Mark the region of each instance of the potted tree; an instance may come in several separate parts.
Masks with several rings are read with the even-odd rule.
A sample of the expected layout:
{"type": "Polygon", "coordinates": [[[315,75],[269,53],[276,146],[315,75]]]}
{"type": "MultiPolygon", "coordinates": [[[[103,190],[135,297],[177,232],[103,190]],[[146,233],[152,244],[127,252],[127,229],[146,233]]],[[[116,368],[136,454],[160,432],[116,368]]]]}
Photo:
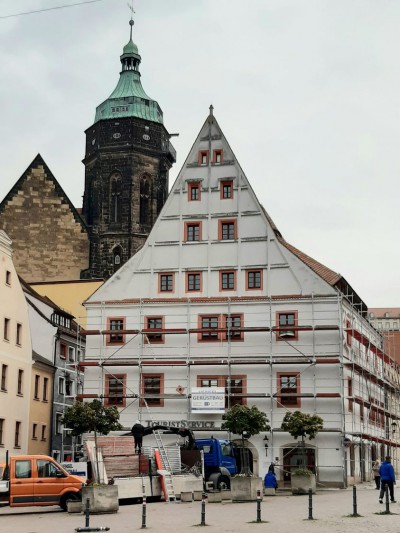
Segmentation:
{"type": "Polygon", "coordinates": [[[323,420],[320,416],[303,413],[299,410],[292,412],[287,412],[281,425],[281,429],[288,432],[293,438],[297,439],[301,438],[300,445],[301,466],[291,472],[291,485],[293,494],[307,494],[311,487],[314,494],[316,490],[316,481],[315,474],[308,469],[307,465],[305,439],[307,435],[310,440],[314,439],[319,431],[323,429],[323,420]]]}
{"type": "Polygon", "coordinates": [[[121,430],[122,426],[119,422],[119,414],[118,409],[114,406],[106,408],[100,400],[96,399],[89,403],[76,402],[70,407],[66,411],[61,421],[71,431],[72,435],[76,436],[94,431],[94,463],[93,467],[94,477],[94,481],[87,486],[83,487],[82,494],[84,507],[86,504],[86,500],[89,499],[91,512],[97,513],[104,512],[114,512],[118,510],[118,487],[113,485],[108,485],[102,482],[102,477],[100,473],[99,454],[97,439],[98,434],[106,435],[111,431],[121,430]]]}
{"type": "Polygon", "coordinates": [[[231,482],[232,500],[237,501],[251,501],[256,499],[258,490],[262,491],[262,478],[254,476],[251,471],[247,453],[245,453],[245,440],[264,431],[270,431],[269,421],[265,413],[261,411],[255,406],[250,407],[237,404],[227,411],[223,416],[223,422],[221,429],[227,430],[231,433],[241,436],[242,446],[240,450],[241,470],[237,475],[232,478],[231,482]]]}

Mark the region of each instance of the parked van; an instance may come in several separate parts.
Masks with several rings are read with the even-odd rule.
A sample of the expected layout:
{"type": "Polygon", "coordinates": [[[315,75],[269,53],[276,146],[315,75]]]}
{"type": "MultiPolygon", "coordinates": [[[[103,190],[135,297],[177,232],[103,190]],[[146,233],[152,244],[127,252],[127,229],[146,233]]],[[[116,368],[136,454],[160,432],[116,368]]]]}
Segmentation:
{"type": "Polygon", "coordinates": [[[5,466],[5,464],[4,463],[0,463],[0,481],[2,478],[5,466]]]}
{"type": "Polygon", "coordinates": [[[82,499],[81,490],[86,481],[83,477],[70,474],[49,456],[41,455],[11,456],[8,461],[8,473],[4,464],[3,478],[0,482],[0,503],[8,503],[11,507],[28,506],[36,505],[41,506],[58,505],[66,511],[68,499],[78,501],[82,499]]]}

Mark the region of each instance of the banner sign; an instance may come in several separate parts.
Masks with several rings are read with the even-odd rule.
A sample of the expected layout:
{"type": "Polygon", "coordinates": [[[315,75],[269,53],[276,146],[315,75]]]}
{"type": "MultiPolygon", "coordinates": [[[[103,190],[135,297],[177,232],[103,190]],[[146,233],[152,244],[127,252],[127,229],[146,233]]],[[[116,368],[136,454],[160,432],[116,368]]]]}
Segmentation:
{"type": "Polygon", "coordinates": [[[221,413],[225,412],[225,387],[214,387],[212,388],[197,388],[191,390],[191,412],[196,413],[221,413]]]}

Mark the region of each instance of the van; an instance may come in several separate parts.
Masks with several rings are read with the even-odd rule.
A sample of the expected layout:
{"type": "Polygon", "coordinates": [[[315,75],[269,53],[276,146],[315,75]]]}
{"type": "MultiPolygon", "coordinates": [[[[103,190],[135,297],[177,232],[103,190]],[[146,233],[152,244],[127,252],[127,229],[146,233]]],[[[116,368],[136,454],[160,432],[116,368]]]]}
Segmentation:
{"type": "Polygon", "coordinates": [[[59,505],[63,510],[67,509],[68,500],[80,501],[82,497],[82,488],[85,484],[86,480],[82,477],[70,474],[51,457],[43,455],[22,455],[10,457],[8,461],[8,471],[3,465],[3,478],[0,482],[0,503],[8,503],[10,507],[59,505]]]}

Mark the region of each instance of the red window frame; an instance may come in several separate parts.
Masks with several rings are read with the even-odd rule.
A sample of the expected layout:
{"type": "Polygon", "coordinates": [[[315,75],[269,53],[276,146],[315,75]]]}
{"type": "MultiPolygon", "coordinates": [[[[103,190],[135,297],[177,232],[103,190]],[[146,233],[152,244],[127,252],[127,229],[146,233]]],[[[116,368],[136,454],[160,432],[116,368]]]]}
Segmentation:
{"type": "Polygon", "coordinates": [[[219,342],[221,337],[220,324],[221,326],[221,318],[220,314],[206,314],[204,315],[199,315],[198,320],[198,326],[199,330],[198,337],[198,342],[219,342]],[[210,323],[211,319],[216,326],[217,327],[210,327],[204,324],[208,321],[210,323]]]}
{"type": "Polygon", "coordinates": [[[149,344],[161,344],[165,343],[165,334],[161,333],[164,328],[164,323],[165,317],[161,315],[155,316],[145,316],[145,327],[143,331],[145,334],[145,342],[149,344]],[[159,323],[161,327],[154,327],[152,323],[159,323]]]}
{"type": "Polygon", "coordinates": [[[67,345],[65,343],[61,342],[60,343],[60,358],[62,359],[66,359],[67,355],[67,345]]]}
{"type": "Polygon", "coordinates": [[[207,150],[200,150],[198,153],[198,164],[201,165],[208,165],[209,161],[209,151],[207,150]]]}
{"type": "Polygon", "coordinates": [[[126,407],[126,382],[127,374],[117,374],[113,375],[105,375],[105,405],[107,406],[126,407]],[[113,382],[118,386],[117,394],[113,394],[112,388],[116,388],[113,382]]]}
{"type": "Polygon", "coordinates": [[[246,270],[246,290],[249,291],[258,290],[262,290],[263,288],[263,270],[261,269],[248,269],[250,270],[246,270]],[[250,276],[253,275],[257,275],[255,274],[259,274],[259,286],[249,286],[251,285],[250,280],[250,276]]]}
{"type": "Polygon", "coordinates": [[[201,183],[199,182],[190,182],[188,185],[188,201],[201,201],[201,183]],[[197,198],[193,196],[193,191],[194,191],[197,190],[197,198]]]}
{"type": "Polygon", "coordinates": [[[117,333],[126,329],[125,325],[126,317],[107,317],[107,329],[110,333],[108,333],[106,341],[106,345],[121,345],[125,344],[125,333],[117,333]],[[117,324],[115,323],[121,324],[122,327],[116,328],[113,326],[117,324]],[[116,333],[111,333],[112,330],[114,332],[116,333]]]}
{"type": "Polygon", "coordinates": [[[244,340],[243,323],[244,325],[244,315],[239,313],[234,313],[227,315],[228,314],[223,315],[223,323],[226,330],[224,333],[224,340],[233,342],[242,341],[244,340]]]}
{"type": "MultiPolygon", "coordinates": [[[[173,293],[175,290],[175,274],[172,272],[163,272],[158,274],[158,292],[161,293],[173,293]],[[163,277],[168,278],[166,277],[171,278],[171,287],[170,289],[166,288],[163,289],[164,282],[163,277]]],[[[169,285],[169,283],[167,283],[167,288],[169,285]]]]}
{"type": "MultiPolygon", "coordinates": [[[[222,241],[222,240],[226,240],[230,241],[233,240],[237,240],[237,220],[235,219],[220,219],[218,222],[218,239],[222,241]],[[231,238],[224,238],[226,231],[224,227],[225,225],[233,226],[233,239],[231,238]]],[[[229,236],[231,235],[231,231],[229,228],[229,236]]]]}
{"type": "Polygon", "coordinates": [[[186,292],[191,292],[189,293],[196,292],[202,292],[202,272],[200,271],[198,272],[186,272],[186,292]],[[199,278],[199,288],[190,288],[190,277],[192,276],[198,276],[199,278]]]}
{"type": "Polygon", "coordinates": [[[296,372],[278,372],[277,375],[277,407],[290,408],[301,407],[300,390],[300,373],[296,372]],[[296,388],[292,387],[284,387],[282,383],[282,378],[295,378],[296,388]],[[292,396],[290,395],[293,390],[297,391],[292,396]],[[282,396],[283,394],[287,394],[287,396],[282,396]]]}
{"type": "Polygon", "coordinates": [[[276,324],[277,332],[276,339],[280,341],[289,341],[298,340],[298,311],[280,311],[276,312],[276,324]],[[280,317],[293,315],[293,324],[289,324],[287,319],[285,321],[280,317]]]}
{"type": "Polygon", "coordinates": [[[212,158],[213,164],[222,164],[223,160],[223,150],[221,149],[214,149],[213,152],[213,160],[212,158]],[[218,157],[219,155],[219,161],[217,161],[218,157]]]}
{"type": "Polygon", "coordinates": [[[222,270],[224,271],[220,271],[220,291],[222,292],[231,291],[235,291],[236,289],[236,271],[234,270],[222,270]]]}
{"type": "Polygon", "coordinates": [[[224,180],[220,182],[220,199],[222,200],[229,199],[233,199],[234,195],[233,182],[233,180],[224,180]],[[229,195],[225,195],[225,190],[226,186],[228,188],[229,186],[229,195]]]}
{"type": "Polygon", "coordinates": [[[145,406],[147,402],[148,407],[164,407],[164,399],[161,397],[164,393],[164,373],[146,373],[142,374],[141,381],[141,406],[145,406]],[[149,381],[153,379],[158,379],[159,383],[158,392],[152,392],[157,389],[149,381]],[[152,398],[150,394],[157,394],[158,396],[152,398]],[[147,385],[151,388],[150,393],[145,385],[147,385]],[[149,397],[145,398],[146,402],[142,398],[149,394],[149,397]],[[147,384],[145,380],[149,380],[147,384]]]}
{"type": "Polygon", "coordinates": [[[202,240],[202,225],[200,221],[195,221],[197,222],[185,222],[184,231],[184,240],[187,242],[198,242],[202,240]],[[190,228],[194,228],[195,227],[199,228],[198,229],[198,239],[192,239],[194,238],[189,239],[190,228]]]}

